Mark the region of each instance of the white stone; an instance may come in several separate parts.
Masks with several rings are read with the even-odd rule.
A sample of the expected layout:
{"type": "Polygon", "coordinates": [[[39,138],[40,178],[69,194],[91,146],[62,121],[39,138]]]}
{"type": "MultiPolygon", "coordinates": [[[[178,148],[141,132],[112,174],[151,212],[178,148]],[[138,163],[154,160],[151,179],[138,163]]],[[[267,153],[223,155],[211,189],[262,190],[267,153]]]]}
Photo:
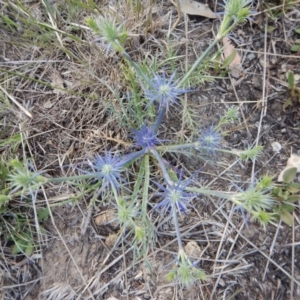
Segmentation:
{"type": "Polygon", "coordinates": [[[271,145],[274,152],[279,153],[282,148],[281,144],[277,142],[273,142],[271,145]]]}

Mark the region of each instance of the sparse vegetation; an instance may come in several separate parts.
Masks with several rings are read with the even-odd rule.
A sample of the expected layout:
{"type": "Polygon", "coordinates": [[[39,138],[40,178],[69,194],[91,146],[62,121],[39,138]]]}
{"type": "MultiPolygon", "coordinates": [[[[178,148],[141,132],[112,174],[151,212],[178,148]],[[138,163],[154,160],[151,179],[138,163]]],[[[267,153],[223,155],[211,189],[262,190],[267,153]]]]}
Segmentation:
{"type": "MultiPolygon", "coordinates": [[[[28,294],[38,294],[44,299],[58,299],[62,294],[65,299],[105,299],[114,293],[112,287],[124,281],[126,298],[130,295],[129,287],[134,279],[149,283],[142,295],[169,299],[173,294],[179,299],[220,299],[221,294],[228,299],[240,294],[251,299],[253,295],[239,289],[246,284],[220,285],[223,276],[242,276],[243,270],[253,268],[246,260],[247,252],[239,258],[231,255],[240,237],[249,245],[254,246],[242,233],[243,227],[260,226],[267,232],[270,226],[281,226],[281,220],[295,229],[293,214],[297,214],[297,206],[300,188],[296,180],[297,168],[289,169],[282,184],[276,184],[270,175],[267,164],[258,170],[261,161],[267,157],[261,139],[262,118],[260,118],[256,140],[246,143],[230,144],[235,130],[248,132],[251,125],[245,117],[244,107],[249,101],[230,103],[217,100],[217,116],[209,115],[206,121],[200,104],[189,100],[196,94],[204,95],[203,86],[225,80],[235,55],[230,55],[219,63],[222,50],[216,48],[224,38],[249,22],[260,7],[247,0],[229,0],[222,4],[215,3],[220,17],[213,22],[216,29],[214,38],[203,44],[196,58],[184,51],[179,38],[180,34],[170,24],[169,7],[152,1],[123,1],[101,2],[68,0],[55,3],[44,0],[35,4],[8,1],[1,8],[2,39],[0,44],[5,54],[1,63],[1,138],[0,147],[2,155],[0,167],[1,192],[0,199],[0,221],[2,254],[0,264],[4,276],[3,299],[23,299],[28,294]],[[45,255],[51,251],[51,236],[59,240],[74,269],[71,275],[50,284],[45,255]],[[82,262],[72,248],[80,238],[90,245],[82,262]],[[84,267],[91,254],[103,252],[97,247],[106,252],[106,258],[98,256],[95,266],[84,267]],[[29,266],[27,275],[11,275],[23,262],[29,266]],[[237,164],[252,171],[241,178],[235,173],[237,164]],[[214,258],[203,255],[214,244],[214,258]],[[37,293],[33,287],[46,278],[37,293]],[[199,220],[192,226],[185,218],[199,220]],[[81,229],[79,234],[71,227],[75,225],[81,229]],[[211,216],[207,216],[205,207],[210,207],[211,216]],[[228,249],[225,245],[226,238],[232,244],[228,249]],[[27,282],[35,271],[35,279],[27,282]],[[158,6],[167,11],[159,13],[158,6]],[[227,230],[235,231],[235,238],[227,230]],[[73,220],[66,217],[74,213],[73,220]],[[32,266],[43,271],[37,273],[32,266]],[[134,273],[140,269],[142,276],[134,273]]],[[[295,268],[289,273],[279,266],[290,281],[291,296],[295,285],[300,286],[295,277],[295,268]]],[[[292,99],[299,94],[294,81],[294,74],[290,71],[288,79],[292,99]]],[[[270,253],[262,255],[278,268],[270,253]]],[[[60,265],[59,260],[49,264],[60,265]]]]}

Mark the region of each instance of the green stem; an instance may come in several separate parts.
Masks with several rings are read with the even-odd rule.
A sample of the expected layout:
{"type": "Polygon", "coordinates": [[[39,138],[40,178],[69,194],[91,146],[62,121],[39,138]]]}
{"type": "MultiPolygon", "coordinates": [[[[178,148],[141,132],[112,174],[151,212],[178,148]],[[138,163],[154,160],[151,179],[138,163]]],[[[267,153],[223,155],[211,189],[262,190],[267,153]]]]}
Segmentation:
{"type": "MultiPolygon", "coordinates": [[[[203,149],[204,150],[208,149],[208,147],[201,146],[200,148],[200,142],[195,142],[193,143],[188,143],[184,144],[172,145],[156,146],[155,149],[157,151],[170,151],[170,152],[178,150],[187,149],[191,148],[194,149],[199,150],[203,149]]],[[[237,151],[229,150],[218,148],[215,149],[215,151],[231,154],[238,155],[241,153],[243,153],[243,151],[237,151]]]]}
{"type": "Polygon", "coordinates": [[[221,191],[212,190],[204,188],[188,187],[185,188],[185,189],[190,192],[197,194],[201,194],[209,196],[213,196],[229,200],[236,202],[236,198],[239,193],[232,193],[221,191]]]}
{"type": "Polygon", "coordinates": [[[212,48],[217,44],[222,37],[218,37],[220,38],[216,38],[208,47],[201,55],[192,66],[191,68],[185,75],[178,84],[177,87],[179,87],[183,86],[185,82],[189,79],[190,76],[204,59],[209,53],[212,48]]]}
{"type": "Polygon", "coordinates": [[[134,190],[133,190],[131,198],[132,202],[136,201],[136,200],[141,189],[142,183],[144,180],[145,173],[144,160],[144,156],[143,158],[140,165],[139,172],[136,179],[134,186],[134,190]]]}
{"type": "Polygon", "coordinates": [[[148,85],[151,86],[151,83],[149,79],[142,71],[140,67],[133,61],[131,59],[127,53],[123,53],[123,56],[137,72],[141,78],[143,78],[148,85]]]}
{"type": "Polygon", "coordinates": [[[161,124],[166,112],[166,106],[163,106],[159,112],[159,114],[156,121],[153,125],[152,127],[155,134],[156,133],[158,132],[158,129],[160,125],[161,124]]]}
{"type": "Polygon", "coordinates": [[[156,145],[155,150],[160,151],[169,151],[171,152],[175,150],[189,149],[190,148],[195,149],[197,145],[197,142],[192,143],[181,144],[173,145],[167,145],[157,146],[156,145]]]}
{"type": "Polygon", "coordinates": [[[228,28],[223,30],[220,28],[219,32],[217,36],[217,38],[221,39],[229,34],[229,32],[233,30],[239,23],[240,22],[234,22],[231,26],[229,25],[232,21],[232,18],[228,18],[224,24],[224,28],[228,28]]]}
{"type": "Polygon", "coordinates": [[[47,178],[47,182],[54,183],[66,182],[71,181],[86,179],[88,179],[95,178],[95,174],[83,174],[85,175],[81,175],[66,177],[49,178],[47,178]]]}
{"type": "Polygon", "coordinates": [[[175,228],[175,230],[177,238],[178,245],[179,251],[182,250],[183,250],[182,239],[181,240],[181,235],[179,227],[177,212],[177,210],[176,206],[174,202],[171,202],[172,208],[171,207],[173,217],[173,221],[175,228]]]}
{"type": "Polygon", "coordinates": [[[149,156],[150,155],[146,154],[143,159],[144,169],[144,185],[143,189],[142,208],[142,217],[145,224],[146,222],[147,210],[147,206],[149,198],[148,195],[149,191],[150,173],[149,156]]]}
{"type": "Polygon", "coordinates": [[[146,257],[149,248],[153,242],[153,231],[153,226],[150,220],[148,220],[147,207],[149,199],[149,193],[150,173],[149,154],[147,154],[143,157],[144,177],[144,182],[142,198],[142,206],[141,210],[142,216],[142,223],[143,229],[145,236],[144,236],[142,245],[143,251],[143,255],[146,257]]]}
{"type": "Polygon", "coordinates": [[[162,170],[165,180],[170,184],[173,182],[170,178],[169,173],[168,173],[164,163],[161,156],[159,154],[156,150],[157,149],[152,149],[150,150],[151,152],[157,160],[162,170]]]}
{"type": "MultiPolygon", "coordinates": [[[[47,178],[45,179],[48,180],[44,183],[49,183],[49,182],[53,183],[57,183],[71,181],[86,179],[91,179],[97,177],[94,175],[98,172],[94,172],[94,173],[85,174],[81,175],[67,177],[47,178]]],[[[135,161],[144,155],[144,150],[139,150],[141,151],[134,152],[127,155],[123,157],[126,162],[125,168],[130,165],[135,161]]]]}
{"type": "Polygon", "coordinates": [[[119,202],[119,197],[117,191],[113,185],[112,188],[113,192],[117,205],[121,204],[119,202]]]}

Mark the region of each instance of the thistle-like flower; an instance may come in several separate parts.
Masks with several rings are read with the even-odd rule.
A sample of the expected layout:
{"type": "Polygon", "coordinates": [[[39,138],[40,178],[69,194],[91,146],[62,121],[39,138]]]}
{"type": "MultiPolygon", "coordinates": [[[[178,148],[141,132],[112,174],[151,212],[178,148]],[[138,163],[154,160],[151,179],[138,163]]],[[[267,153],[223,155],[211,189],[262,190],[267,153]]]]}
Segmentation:
{"type": "Polygon", "coordinates": [[[238,108],[237,106],[230,106],[226,112],[225,112],[224,116],[222,116],[220,120],[219,125],[224,125],[230,123],[234,123],[238,118],[239,113],[238,108]]]}
{"type": "Polygon", "coordinates": [[[35,197],[36,193],[40,186],[46,183],[47,179],[40,174],[43,172],[37,172],[32,164],[28,161],[23,165],[20,161],[16,160],[11,160],[10,165],[12,166],[14,171],[8,176],[8,180],[12,189],[10,193],[12,194],[18,190],[22,190],[22,195],[28,194],[28,193],[35,197]]]}
{"type": "Polygon", "coordinates": [[[205,151],[208,154],[213,153],[215,156],[216,149],[221,148],[223,139],[222,135],[218,130],[217,131],[213,125],[206,130],[198,140],[198,145],[199,145],[196,149],[205,151]]]}
{"type": "Polygon", "coordinates": [[[91,167],[92,171],[83,171],[88,174],[93,173],[96,180],[97,179],[102,180],[101,192],[103,192],[106,188],[110,186],[116,190],[120,189],[119,188],[119,182],[122,182],[123,180],[121,176],[121,173],[124,169],[126,161],[125,161],[115,154],[113,155],[110,151],[101,156],[97,153],[93,162],[88,161],[88,165],[91,167]]]}
{"type": "Polygon", "coordinates": [[[141,227],[143,226],[136,225],[134,229],[134,233],[135,239],[136,241],[141,242],[146,235],[147,237],[147,234],[145,228],[141,227]]]}
{"type": "Polygon", "coordinates": [[[187,287],[191,286],[191,285],[197,281],[201,280],[202,281],[206,280],[206,275],[204,271],[196,267],[190,260],[187,256],[183,249],[180,249],[176,260],[177,264],[178,265],[167,274],[167,278],[170,282],[175,280],[180,284],[187,287]]]}
{"type": "Polygon", "coordinates": [[[126,31],[122,25],[116,26],[116,21],[109,17],[103,17],[96,21],[91,18],[87,18],[86,22],[94,31],[97,35],[98,34],[102,36],[94,40],[99,42],[106,47],[106,54],[113,49],[118,52],[125,53],[124,45],[127,39],[128,35],[126,31]]]}
{"type": "MultiPolygon", "coordinates": [[[[253,0],[223,0],[225,4],[224,6],[225,8],[225,14],[226,14],[230,17],[235,19],[239,17],[240,18],[248,16],[248,15],[250,12],[250,8],[252,4],[253,0]]],[[[243,20],[238,19],[241,21],[243,20]]]]}
{"type": "Polygon", "coordinates": [[[83,172],[91,176],[92,178],[97,179],[102,181],[101,192],[103,192],[106,188],[111,187],[117,191],[119,188],[120,182],[125,182],[121,175],[122,171],[127,167],[127,165],[144,155],[144,150],[140,151],[137,151],[121,157],[116,154],[112,154],[111,151],[107,152],[102,156],[96,154],[94,161],[88,161],[87,163],[92,170],[93,171],[88,171],[84,170],[83,172]]]}
{"type": "Polygon", "coordinates": [[[157,138],[157,133],[155,133],[153,127],[148,127],[145,125],[144,125],[138,130],[133,130],[134,136],[133,134],[133,138],[135,141],[135,146],[140,147],[141,147],[146,150],[147,150],[162,142],[161,140],[157,138]]]}
{"type": "Polygon", "coordinates": [[[232,198],[235,203],[243,208],[247,211],[251,213],[255,212],[253,211],[259,212],[263,210],[266,210],[271,209],[274,202],[273,198],[268,194],[265,194],[264,192],[256,190],[255,188],[251,188],[241,193],[239,193],[236,197],[232,198]]]}
{"type": "Polygon", "coordinates": [[[263,146],[261,145],[259,145],[237,153],[240,157],[242,160],[246,160],[250,159],[253,160],[260,156],[262,152],[263,148],[263,146]]]}
{"type": "Polygon", "coordinates": [[[134,218],[138,216],[139,212],[134,205],[134,203],[129,203],[125,201],[125,200],[121,198],[122,199],[118,199],[117,204],[117,213],[116,220],[119,224],[128,228],[132,227],[136,227],[133,225],[135,225],[134,218]]]}
{"type": "Polygon", "coordinates": [[[265,191],[272,188],[273,184],[273,179],[272,177],[268,175],[264,175],[256,185],[256,189],[258,190],[265,191]]]}
{"type": "Polygon", "coordinates": [[[224,6],[225,10],[224,13],[224,17],[220,26],[219,31],[217,37],[218,38],[226,36],[236,24],[240,24],[246,21],[249,17],[251,13],[251,8],[252,0],[224,0],[225,5],[224,6]]]}
{"type": "Polygon", "coordinates": [[[275,219],[275,215],[272,213],[261,210],[262,211],[254,212],[253,213],[252,220],[257,220],[263,227],[265,231],[266,229],[266,225],[271,221],[275,219]]]}
{"type": "Polygon", "coordinates": [[[187,181],[182,181],[182,171],[180,177],[178,181],[167,182],[166,187],[163,186],[155,182],[155,183],[160,189],[165,192],[158,194],[163,196],[163,200],[154,206],[155,210],[162,209],[164,213],[170,211],[171,216],[173,212],[172,210],[175,206],[179,212],[186,212],[190,202],[196,197],[196,195],[185,191],[186,187],[190,184],[191,179],[185,180],[187,181]]]}
{"type": "Polygon", "coordinates": [[[177,86],[178,80],[173,82],[174,76],[175,78],[176,73],[173,73],[169,79],[166,79],[165,74],[159,75],[156,74],[150,82],[150,89],[145,90],[145,96],[150,100],[147,107],[151,105],[152,103],[157,102],[160,110],[163,106],[168,110],[170,104],[177,104],[178,102],[179,96],[191,90],[179,88],[177,86]]]}

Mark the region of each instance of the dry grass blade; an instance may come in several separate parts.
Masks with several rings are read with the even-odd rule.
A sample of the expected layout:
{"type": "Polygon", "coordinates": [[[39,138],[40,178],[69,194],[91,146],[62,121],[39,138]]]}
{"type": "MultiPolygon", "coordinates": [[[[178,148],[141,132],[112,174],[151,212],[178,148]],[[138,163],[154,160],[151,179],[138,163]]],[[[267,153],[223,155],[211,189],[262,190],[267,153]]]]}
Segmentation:
{"type": "MultiPolygon", "coordinates": [[[[47,13],[52,26],[54,31],[55,31],[55,35],[56,35],[59,42],[62,47],[64,48],[64,46],[61,38],[58,31],[57,30],[57,26],[55,20],[53,7],[51,7],[51,4],[47,1],[49,0],[42,0],[42,2],[45,8],[47,13]]],[[[67,57],[70,59],[69,55],[67,53],[67,57]]]]}
{"type": "Polygon", "coordinates": [[[42,299],[49,300],[61,299],[70,300],[78,299],[78,295],[67,282],[57,282],[50,288],[49,289],[42,292],[42,299]]]}
{"type": "Polygon", "coordinates": [[[11,95],[0,85],[0,88],[5,95],[18,107],[29,117],[32,119],[33,117],[32,113],[30,112],[24,107],[11,95]]]}

